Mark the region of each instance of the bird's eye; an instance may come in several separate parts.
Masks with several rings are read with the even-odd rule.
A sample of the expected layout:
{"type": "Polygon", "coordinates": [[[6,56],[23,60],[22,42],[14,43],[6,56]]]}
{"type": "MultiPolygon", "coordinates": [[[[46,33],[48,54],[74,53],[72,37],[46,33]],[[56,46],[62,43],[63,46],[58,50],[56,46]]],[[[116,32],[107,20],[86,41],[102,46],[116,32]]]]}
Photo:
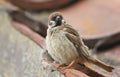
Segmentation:
{"type": "Polygon", "coordinates": [[[55,21],[50,21],[49,24],[51,26],[55,26],[56,25],[55,21]]]}
{"type": "Polygon", "coordinates": [[[62,20],[62,23],[65,24],[67,22],[64,20],[62,20]]]}

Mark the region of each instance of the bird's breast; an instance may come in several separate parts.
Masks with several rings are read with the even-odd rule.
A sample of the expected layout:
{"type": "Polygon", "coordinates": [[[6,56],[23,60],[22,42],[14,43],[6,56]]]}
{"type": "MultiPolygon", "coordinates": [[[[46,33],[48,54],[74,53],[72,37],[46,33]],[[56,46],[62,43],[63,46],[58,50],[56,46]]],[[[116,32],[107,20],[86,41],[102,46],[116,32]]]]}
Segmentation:
{"type": "Polygon", "coordinates": [[[54,60],[60,63],[63,63],[68,64],[72,61],[78,58],[79,57],[78,53],[76,49],[72,43],[72,41],[71,43],[67,37],[66,37],[64,32],[62,31],[58,31],[60,32],[53,32],[52,35],[50,35],[48,34],[46,38],[46,41],[48,52],[54,60]]]}

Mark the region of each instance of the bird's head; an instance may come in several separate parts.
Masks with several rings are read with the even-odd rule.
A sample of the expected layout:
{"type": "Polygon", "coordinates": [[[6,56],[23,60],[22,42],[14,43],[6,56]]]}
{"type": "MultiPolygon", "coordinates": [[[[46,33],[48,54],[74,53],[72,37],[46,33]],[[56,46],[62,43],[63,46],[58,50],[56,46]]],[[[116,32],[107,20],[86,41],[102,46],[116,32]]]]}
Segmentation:
{"type": "Polygon", "coordinates": [[[49,17],[48,24],[50,27],[54,27],[61,26],[61,25],[66,23],[61,13],[57,12],[52,13],[49,17]]]}

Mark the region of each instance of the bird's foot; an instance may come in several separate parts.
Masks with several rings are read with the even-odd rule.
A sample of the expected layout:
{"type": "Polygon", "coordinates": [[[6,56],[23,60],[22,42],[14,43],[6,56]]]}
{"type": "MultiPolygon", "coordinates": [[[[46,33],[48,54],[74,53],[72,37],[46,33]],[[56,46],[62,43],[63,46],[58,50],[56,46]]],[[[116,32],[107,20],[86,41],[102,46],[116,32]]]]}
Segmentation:
{"type": "Polygon", "coordinates": [[[73,61],[67,66],[63,66],[62,69],[63,70],[69,69],[72,68],[73,65],[77,63],[76,62],[75,60],[73,61]]]}
{"type": "Polygon", "coordinates": [[[57,67],[60,68],[62,68],[68,66],[65,64],[61,64],[57,67]]]}
{"type": "Polygon", "coordinates": [[[67,68],[71,68],[75,63],[76,65],[76,61],[74,59],[67,67],[67,68]]]}

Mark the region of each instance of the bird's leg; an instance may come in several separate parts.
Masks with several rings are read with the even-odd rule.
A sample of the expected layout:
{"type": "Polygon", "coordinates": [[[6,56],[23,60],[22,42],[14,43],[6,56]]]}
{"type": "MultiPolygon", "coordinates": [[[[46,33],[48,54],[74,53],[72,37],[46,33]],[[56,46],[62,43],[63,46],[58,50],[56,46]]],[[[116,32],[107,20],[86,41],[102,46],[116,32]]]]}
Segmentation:
{"type": "Polygon", "coordinates": [[[63,70],[71,68],[73,65],[77,63],[74,59],[68,66],[65,66],[61,69],[63,70]]]}
{"type": "Polygon", "coordinates": [[[61,63],[58,67],[58,68],[62,67],[66,67],[67,65],[63,63],[62,65],[61,63]]]}
{"type": "Polygon", "coordinates": [[[77,62],[74,60],[68,65],[64,64],[60,64],[58,68],[61,67],[65,67],[66,69],[69,68],[75,64],[77,62]]]}
{"type": "Polygon", "coordinates": [[[72,67],[73,65],[77,63],[74,59],[67,67],[68,68],[72,67]]]}

